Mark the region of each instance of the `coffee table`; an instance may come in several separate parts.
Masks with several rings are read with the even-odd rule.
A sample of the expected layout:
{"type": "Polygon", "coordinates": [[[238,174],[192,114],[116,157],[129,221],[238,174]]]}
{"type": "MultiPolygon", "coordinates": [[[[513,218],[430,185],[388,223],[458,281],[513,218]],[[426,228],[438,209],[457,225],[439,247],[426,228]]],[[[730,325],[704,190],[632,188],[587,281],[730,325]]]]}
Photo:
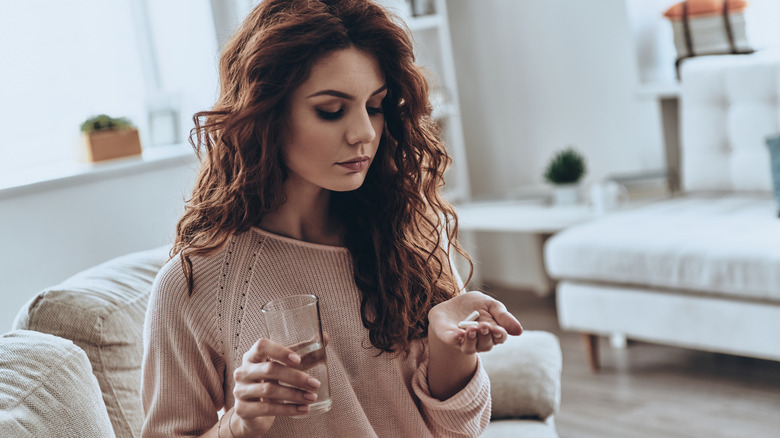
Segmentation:
{"type": "MultiPolygon", "coordinates": [[[[515,200],[477,201],[456,205],[462,244],[473,254],[476,248],[475,241],[477,232],[497,233],[522,233],[524,240],[529,240],[532,253],[523,266],[516,269],[522,269],[522,275],[534,279],[527,287],[541,297],[551,294],[554,289],[554,281],[548,275],[544,267],[543,249],[545,240],[555,233],[569,227],[598,217],[590,207],[585,205],[561,206],[552,206],[539,199],[531,200],[515,200]]],[[[475,263],[474,275],[470,284],[478,286],[482,286],[479,263],[475,263]]]]}

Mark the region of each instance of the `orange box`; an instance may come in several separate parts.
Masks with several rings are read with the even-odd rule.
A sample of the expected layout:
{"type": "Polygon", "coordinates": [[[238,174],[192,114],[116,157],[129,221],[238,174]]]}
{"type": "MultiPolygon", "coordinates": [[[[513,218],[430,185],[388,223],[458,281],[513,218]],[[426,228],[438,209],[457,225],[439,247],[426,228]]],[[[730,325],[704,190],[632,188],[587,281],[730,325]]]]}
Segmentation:
{"type": "Polygon", "coordinates": [[[142,151],[138,129],[124,129],[95,131],[88,133],[82,133],[86,161],[91,162],[95,162],[118,158],[140,155],[142,151]]]}

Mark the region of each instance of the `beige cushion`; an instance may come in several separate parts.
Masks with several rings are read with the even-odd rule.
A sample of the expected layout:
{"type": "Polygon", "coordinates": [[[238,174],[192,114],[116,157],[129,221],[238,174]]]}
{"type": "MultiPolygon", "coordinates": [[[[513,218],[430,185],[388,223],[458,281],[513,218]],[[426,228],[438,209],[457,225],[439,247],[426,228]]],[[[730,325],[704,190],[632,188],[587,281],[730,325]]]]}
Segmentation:
{"type": "Polygon", "coordinates": [[[72,341],[86,352],[103,394],[104,401],[115,432],[118,437],[138,437],[143,423],[143,411],[140,399],[140,370],[143,353],[142,331],[144,319],[152,283],[158,271],[168,258],[168,246],[117,258],[79,273],[56,286],[44,290],[31,300],[18,314],[15,323],[15,328],[33,330],[52,334],[72,341]]]}
{"type": "Polygon", "coordinates": [[[492,406],[492,419],[511,418],[536,418],[544,420],[556,412],[560,403],[560,379],[562,367],[562,359],[559,341],[553,333],[540,331],[527,331],[518,337],[511,337],[503,344],[497,346],[488,352],[480,353],[483,366],[488,374],[491,384],[492,406]]]}
{"type": "Polygon", "coordinates": [[[70,341],[50,335],[32,331],[18,330],[3,334],[0,338],[0,437],[15,437],[106,438],[115,436],[111,426],[96,378],[92,373],[89,361],[85,353],[70,341]]]}

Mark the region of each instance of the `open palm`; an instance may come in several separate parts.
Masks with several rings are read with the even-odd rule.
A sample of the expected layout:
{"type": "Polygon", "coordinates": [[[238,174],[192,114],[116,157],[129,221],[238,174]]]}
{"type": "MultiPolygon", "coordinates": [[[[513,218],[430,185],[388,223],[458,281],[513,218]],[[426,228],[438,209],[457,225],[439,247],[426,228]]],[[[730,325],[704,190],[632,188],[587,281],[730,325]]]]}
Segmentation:
{"type": "Polygon", "coordinates": [[[457,296],[432,308],[429,314],[429,336],[435,336],[445,344],[453,348],[458,349],[467,354],[488,351],[495,345],[505,342],[508,335],[520,335],[523,329],[517,319],[508,312],[502,303],[480,292],[472,291],[457,296]],[[460,328],[457,324],[475,310],[479,312],[479,317],[475,320],[479,323],[477,327],[460,328]]]}

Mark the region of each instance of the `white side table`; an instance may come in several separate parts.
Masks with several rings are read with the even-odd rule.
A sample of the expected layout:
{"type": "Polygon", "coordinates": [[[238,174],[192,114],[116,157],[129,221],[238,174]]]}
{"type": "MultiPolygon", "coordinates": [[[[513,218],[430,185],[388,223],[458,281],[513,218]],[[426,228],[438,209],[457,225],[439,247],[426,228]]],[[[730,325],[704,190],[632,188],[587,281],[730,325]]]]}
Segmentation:
{"type": "MultiPolygon", "coordinates": [[[[553,234],[570,226],[590,220],[597,216],[590,207],[583,205],[561,207],[545,205],[541,201],[512,200],[506,201],[473,202],[455,205],[459,220],[459,229],[462,233],[461,239],[467,248],[474,248],[474,232],[501,232],[524,233],[531,239],[534,253],[532,266],[523,267],[539,280],[533,289],[537,295],[546,296],[553,292],[554,282],[546,273],[543,260],[543,247],[545,240],[553,234]]],[[[473,284],[481,284],[478,268],[476,267],[472,280],[473,284]]]]}

